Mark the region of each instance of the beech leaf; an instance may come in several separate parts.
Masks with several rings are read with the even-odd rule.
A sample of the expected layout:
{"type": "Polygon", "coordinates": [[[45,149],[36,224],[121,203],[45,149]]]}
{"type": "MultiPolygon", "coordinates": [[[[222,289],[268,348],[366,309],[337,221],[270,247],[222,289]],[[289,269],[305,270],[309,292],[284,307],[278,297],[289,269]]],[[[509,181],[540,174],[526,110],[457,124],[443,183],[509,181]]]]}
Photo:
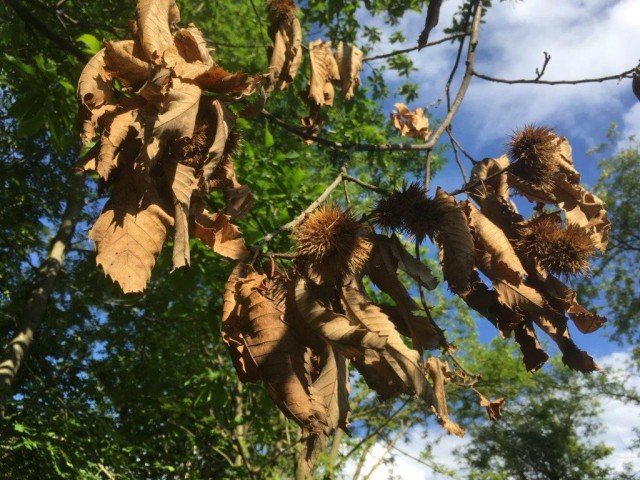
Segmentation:
{"type": "Polygon", "coordinates": [[[197,189],[198,182],[196,178],[194,168],[175,162],[164,162],[163,166],[171,186],[175,222],[174,227],[173,270],[185,266],[189,266],[190,262],[189,231],[189,213],[192,193],[197,189]]]}
{"type": "Polygon", "coordinates": [[[152,268],[165,240],[168,227],[172,222],[172,218],[161,205],[153,187],[148,188],[144,193],[139,194],[135,177],[129,172],[129,179],[117,184],[111,198],[107,203],[98,219],[89,233],[89,238],[95,242],[97,251],[96,263],[102,265],[106,274],[119,284],[125,293],[143,291],[150,277],[152,268]]]}
{"type": "Polygon", "coordinates": [[[416,108],[416,110],[412,111],[403,103],[395,103],[394,106],[396,111],[391,113],[390,115],[393,126],[398,130],[401,136],[406,136],[418,139],[424,141],[431,133],[429,126],[429,120],[424,114],[424,110],[421,108],[416,108]]]}
{"type": "Polygon", "coordinates": [[[340,41],[336,49],[335,58],[337,63],[341,82],[341,88],[346,100],[352,99],[354,93],[354,89],[360,86],[360,71],[362,70],[363,52],[353,44],[345,43],[340,41]]]}
{"type": "Polygon", "coordinates": [[[229,222],[230,217],[220,212],[213,214],[205,210],[195,214],[194,222],[194,235],[198,238],[215,252],[223,256],[236,260],[240,260],[244,258],[248,255],[248,251],[242,238],[238,238],[240,234],[239,228],[229,222]]]}
{"type": "Polygon", "coordinates": [[[312,104],[318,107],[325,106],[333,106],[334,90],[331,82],[340,79],[339,69],[331,50],[331,41],[325,42],[319,39],[309,44],[309,51],[311,66],[311,80],[309,86],[308,98],[312,104]]]}
{"type": "Polygon", "coordinates": [[[292,82],[302,61],[302,34],[300,22],[296,16],[296,10],[292,1],[285,13],[282,8],[283,2],[278,3],[279,9],[271,9],[273,3],[269,2],[268,7],[270,20],[269,33],[274,46],[270,48],[268,73],[269,83],[267,91],[271,91],[275,88],[283,90],[292,82]]]}
{"type": "Polygon", "coordinates": [[[174,0],[139,0],[136,7],[137,19],[137,27],[142,47],[147,57],[152,61],[159,57],[166,49],[173,45],[173,36],[170,30],[170,24],[174,24],[180,22],[180,16],[179,11],[174,0]]]}

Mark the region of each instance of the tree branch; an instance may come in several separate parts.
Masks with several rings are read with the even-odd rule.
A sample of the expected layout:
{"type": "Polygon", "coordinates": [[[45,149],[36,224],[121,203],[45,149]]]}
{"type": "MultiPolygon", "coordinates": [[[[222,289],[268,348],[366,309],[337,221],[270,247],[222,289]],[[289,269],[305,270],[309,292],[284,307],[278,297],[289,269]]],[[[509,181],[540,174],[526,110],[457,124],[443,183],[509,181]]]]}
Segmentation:
{"type": "MultiPolygon", "coordinates": [[[[408,48],[396,50],[383,54],[363,58],[363,62],[367,61],[371,61],[389,58],[393,56],[419,50],[421,47],[416,46],[408,48]]],[[[459,32],[428,43],[422,48],[424,48],[436,45],[452,40],[469,35],[469,32],[459,32]]]]}
{"type": "Polygon", "coordinates": [[[89,56],[86,54],[70,41],[52,30],[18,0],[4,0],[7,5],[11,7],[24,22],[32,26],[47,38],[85,64],[89,60],[89,56]]]}
{"type": "Polygon", "coordinates": [[[633,73],[639,67],[637,66],[618,74],[595,78],[580,79],[574,80],[540,80],[540,74],[534,79],[523,79],[511,80],[488,76],[475,71],[472,72],[475,77],[485,80],[499,83],[512,84],[528,84],[551,85],[574,85],[588,83],[598,83],[615,80],[620,81],[624,78],[630,78],[633,73]]]}
{"type": "Polygon", "coordinates": [[[12,385],[29,348],[33,341],[35,332],[41,323],[49,298],[54,289],[56,280],[61,269],[75,231],[76,225],[84,204],[83,195],[84,178],[82,173],[73,173],[71,177],[70,195],[57,232],[51,243],[47,257],[41,264],[35,288],[31,293],[25,307],[24,313],[18,323],[16,334],[7,346],[2,356],[0,364],[0,418],[2,418],[4,407],[10,395],[12,385]]]}

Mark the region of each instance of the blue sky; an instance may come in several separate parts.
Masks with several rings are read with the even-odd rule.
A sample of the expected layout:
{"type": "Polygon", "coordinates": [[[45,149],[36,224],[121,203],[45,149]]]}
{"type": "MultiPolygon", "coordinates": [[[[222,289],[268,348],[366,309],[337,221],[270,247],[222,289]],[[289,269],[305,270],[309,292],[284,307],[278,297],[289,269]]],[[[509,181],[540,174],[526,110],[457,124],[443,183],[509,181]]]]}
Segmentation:
{"type": "MultiPolygon", "coordinates": [[[[564,80],[608,76],[632,69],[640,60],[640,4],[638,0],[527,0],[498,2],[488,11],[481,29],[477,54],[476,70],[487,75],[509,79],[532,78],[543,63],[545,51],[552,55],[543,79],[564,80]]],[[[455,136],[475,158],[495,157],[505,153],[505,145],[513,131],[529,123],[553,127],[558,134],[566,136],[572,145],[575,165],[582,174],[583,183],[593,186],[598,176],[597,157],[585,155],[588,149],[605,141],[608,127],[616,121],[623,141],[615,147],[624,148],[624,139],[631,135],[640,136],[640,103],[632,93],[630,80],[563,86],[497,84],[474,78],[464,102],[453,123],[455,136]]],[[[427,106],[440,96],[455,57],[456,45],[446,43],[410,54],[418,70],[410,79],[420,85],[420,99],[409,105],[410,109],[427,106]]],[[[625,462],[632,462],[636,471],[640,471],[640,460],[626,449],[634,438],[633,428],[640,427],[640,409],[627,406],[618,401],[603,399],[604,409],[601,418],[607,430],[600,439],[615,447],[616,451],[608,463],[621,470],[625,462]]],[[[597,333],[585,336],[578,333],[574,337],[579,346],[591,352],[603,366],[612,368],[630,357],[625,348],[609,342],[605,335],[597,333]]],[[[424,12],[407,14],[400,27],[407,38],[406,44],[381,43],[371,55],[413,46],[424,24],[424,12]]],[[[399,454],[394,472],[402,478],[438,479],[423,467],[399,454]]],[[[446,168],[432,180],[432,185],[452,190],[461,186],[462,178],[452,159],[446,168]]],[[[433,451],[453,468],[459,463],[452,454],[453,449],[466,441],[447,435],[433,451]]],[[[441,38],[459,4],[460,0],[448,0],[443,3],[439,26],[431,33],[430,40],[441,38]]],[[[362,21],[379,28],[389,36],[394,30],[385,27],[382,19],[371,18],[363,14],[362,21]]],[[[414,441],[400,446],[416,454],[422,444],[416,431],[414,441]]],[[[392,72],[387,72],[386,79],[392,87],[403,82],[392,72]]],[[[382,466],[371,478],[389,479],[389,470],[382,466]]],[[[382,443],[371,455],[372,466],[386,449],[382,443]]],[[[434,118],[442,118],[446,112],[443,106],[430,112],[434,118]]],[[[483,328],[483,336],[494,335],[492,330],[483,328]]],[[[471,166],[468,161],[465,166],[468,173],[471,166]]]]}

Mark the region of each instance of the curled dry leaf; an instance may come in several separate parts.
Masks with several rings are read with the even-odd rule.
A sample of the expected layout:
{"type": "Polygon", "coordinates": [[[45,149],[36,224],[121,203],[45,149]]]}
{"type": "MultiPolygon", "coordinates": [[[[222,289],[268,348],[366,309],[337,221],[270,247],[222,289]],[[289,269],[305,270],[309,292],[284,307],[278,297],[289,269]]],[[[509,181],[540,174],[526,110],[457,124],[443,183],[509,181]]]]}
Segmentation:
{"type": "Polygon", "coordinates": [[[502,414],[502,409],[505,402],[505,398],[501,397],[494,400],[490,400],[481,393],[475,389],[474,393],[477,395],[480,405],[486,409],[489,419],[493,421],[496,421],[500,419],[502,414]]]}
{"type": "MultiPolygon", "coordinates": [[[[237,315],[230,315],[223,327],[225,334],[239,344],[244,345],[271,397],[285,415],[295,421],[308,432],[323,436],[326,429],[326,409],[318,400],[305,374],[304,367],[306,347],[298,341],[292,328],[285,321],[285,312],[281,303],[277,305],[272,299],[270,289],[275,285],[270,285],[265,276],[248,269],[247,275],[236,280],[234,284],[237,315]]],[[[234,352],[235,357],[242,355],[234,352]]],[[[234,347],[234,343],[227,344],[234,347]]],[[[247,356],[241,357],[248,360],[247,356]]]]}
{"type": "Polygon", "coordinates": [[[438,280],[433,274],[428,266],[421,262],[407,251],[399,238],[395,235],[391,235],[391,252],[397,261],[398,267],[406,273],[422,286],[430,290],[435,289],[438,284],[438,280]]]}
{"type": "Polygon", "coordinates": [[[230,223],[230,217],[220,212],[213,214],[205,210],[195,213],[194,220],[194,235],[198,238],[215,252],[223,256],[236,260],[240,260],[244,258],[248,255],[248,251],[242,238],[238,238],[240,234],[239,228],[230,223]]]}
{"type": "Polygon", "coordinates": [[[131,40],[125,40],[121,41],[105,41],[105,67],[113,77],[121,81],[124,86],[134,89],[141,86],[147,79],[149,71],[149,63],[141,59],[142,55],[138,48],[137,44],[131,40]]]}
{"type": "Polygon", "coordinates": [[[212,49],[209,49],[202,33],[194,24],[190,23],[187,28],[178,30],[174,36],[175,45],[180,56],[188,63],[194,63],[199,61],[208,66],[213,66],[214,62],[211,53],[212,49]]]}
{"type": "Polygon", "coordinates": [[[410,111],[406,105],[401,103],[395,103],[394,106],[396,111],[391,113],[390,115],[392,123],[402,136],[408,136],[423,141],[427,139],[431,133],[429,126],[429,120],[424,114],[424,110],[421,108],[417,108],[413,111],[410,111]]]}
{"type": "Polygon", "coordinates": [[[436,239],[441,248],[441,259],[444,277],[453,291],[463,293],[470,288],[469,279],[475,263],[475,249],[472,236],[464,213],[454,198],[439,187],[436,192],[435,201],[438,205],[438,210],[446,212],[442,217],[442,221],[436,239]]]}
{"type": "Polygon", "coordinates": [[[267,91],[276,89],[284,90],[294,79],[302,60],[302,35],[301,26],[296,14],[296,7],[292,1],[277,0],[266,3],[270,22],[268,32],[273,44],[269,51],[269,62],[268,73],[269,83],[267,91]]]}
{"type": "Polygon", "coordinates": [[[197,188],[197,181],[194,168],[175,162],[164,162],[163,165],[168,180],[171,185],[172,197],[174,209],[174,228],[173,269],[179,268],[185,266],[189,266],[190,262],[189,233],[189,213],[192,195],[197,188]]]}
{"type": "Polygon", "coordinates": [[[446,402],[445,391],[444,387],[446,375],[447,366],[441,362],[437,357],[429,357],[426,363],[426,370],[433,383],[433,389],[436,402],[432,406],[442,426],[450,433],[460,437],[464,436],[465,430],[450,419],[446,402]]]}
{"type": "Polygon", "coordinates": [[[332,106],[334,98],[334,89],[331,82],[339,80],[340,76],[338,66],[331,50],[331,41],[325,42],[319,39],[309,44],[309,51],[311,67],[311,78],[309,86],[308,98],[312,106],[318,107],[325,106],[332,106]]]}
{"type": "Polygon", "coordinates": [[[77,90],[77,95],[79,106],[79,120],[82,127],[81,138],[83,145],[87,145],[93,140],[98,119],[105,113],[114,109],[109,103],[113,95],[112,78],[106,69],[104,56],[106,51],[103,49],[93,56],[84,68],[79,78],[77,90]]]}
{"type": "Polygon", "coordinates": [[[428,42],[429,34],[438,23],[439,21],[439,16],[442,0],[429,0],[428,8],[424,28],[419,37],[418,41],[418,45],[419,49],[424,48],[428,42]]]}
{"type": "Polygon", "coordinates": [[[560,302],[562,307],[574,322],[578,329],[584,334],[591,333],[597,330],[605,324],[607,320],[606,318],[593,313],[581,306],[578,302],[576,292],[568,287],[557,278],[550,275],[544,280],[545,292],[554,299],[560,302]]]}
{"type": "Polygon", "coordinates": [[[517,285],[526,276],[526,272],[509,240],[503,231],[476,208],[473,204],[466,202],[463,207],[469,219],[469,224],[474,234],[474,242],[477,249],[481,249],[489,255],[491,264],[491,270],[493,274],[506,281],[517,285]]]}
{"type": "Polygon", "coordinates": [[[418,352],[407,347],[390,320],[379,307],[372,303],[362,292],[360,287],[353,281],[341,289],[341,295],[348,317],[358,322],[370,331],[375,333],[386,340],[382,353],[382,357],[391,368],[394,374],[397,392],[409,391],[420,397],[430,406],[445,429],[451,433],[461,437],[465,431],[449,419],[444,394],[444,386],[441,375],[429,370],[429,374],[434,382],[434,389],[426,379],[426,373],[418,352]]]}
{"type": "Polygon", "coordinates": [[[362,68],[363,52],[354,45],[340,41],[336,49],[335,57],[339,72],[341,89],[346,100],[352,99],[354,93],[354,89],[360,86],[360,72],[362,68]]]}
{"type": "Polygon", "coordinates": [[[180,15],[176,5],[175,0],[139,0],[136,8],[137,20],[137,30],[144,53],[147,58],[153,61],[173,44],[173,37],[170,30],[170,24],[174,24],[180,22],[180,15]]]}

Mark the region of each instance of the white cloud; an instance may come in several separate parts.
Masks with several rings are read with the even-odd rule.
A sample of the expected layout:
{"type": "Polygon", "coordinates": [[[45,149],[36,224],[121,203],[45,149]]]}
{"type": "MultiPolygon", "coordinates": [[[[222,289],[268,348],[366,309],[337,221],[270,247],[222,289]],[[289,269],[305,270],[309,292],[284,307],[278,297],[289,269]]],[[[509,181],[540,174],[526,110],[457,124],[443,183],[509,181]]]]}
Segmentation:
{"type": "MultiPolygon", "coordinates": [[[[479,72],[503,78],[531,78],[542,64],[544,50],[552,55],[543,78],[550,80],[591,78],[620,73],[633,67],[638,62],[637,42],[640,25],[640,4],[635,0],[599,1],[569,0],[528,0],[524,2],[499,2],[488,10],[481,28],[476,67],[479,72]]],[[[565,86],[507,85],[488,82],[474,78],[454,125],[472,149],[484,149],[496,141],[504,142],[513,129],[532,122],[550,125],[581,139],[590,146],[600,143],[610,121],[619,119],[637,101],[632,95],[629,79],[619,85],[614,81],[565,86]]],[[[421,85],[420,104],[427,105],[440,96],[454,58],[456,46],[448,43],[410,54],[418,70],[411,78],[421,85]]],[[[408,40],[402,47],[413,46],[424,22],[423,12],[406,14],[401,26],[408,40]]],[[[460,2],[450,1],[444,3],[440,24],[431,35],[431,39],[439,38],[460,2]]],[[[365,19],[389,34],[395,29],[385,27],[380,19],[365,19]]],[[[640,120],[629,113],[625,121],[631,128],[638,127],[640,120]]],[[[391,84],[400,80],[394,72],[389,71],[384,75],[391,84]]],[[[401,46],[384,44],[380,50],[388,51],[401,46]]],[[[444,109],[434,111],[436,116],[442,116],[444,109]]],[[[459,70],[464,71],[464,63],[459,70]]]]}

